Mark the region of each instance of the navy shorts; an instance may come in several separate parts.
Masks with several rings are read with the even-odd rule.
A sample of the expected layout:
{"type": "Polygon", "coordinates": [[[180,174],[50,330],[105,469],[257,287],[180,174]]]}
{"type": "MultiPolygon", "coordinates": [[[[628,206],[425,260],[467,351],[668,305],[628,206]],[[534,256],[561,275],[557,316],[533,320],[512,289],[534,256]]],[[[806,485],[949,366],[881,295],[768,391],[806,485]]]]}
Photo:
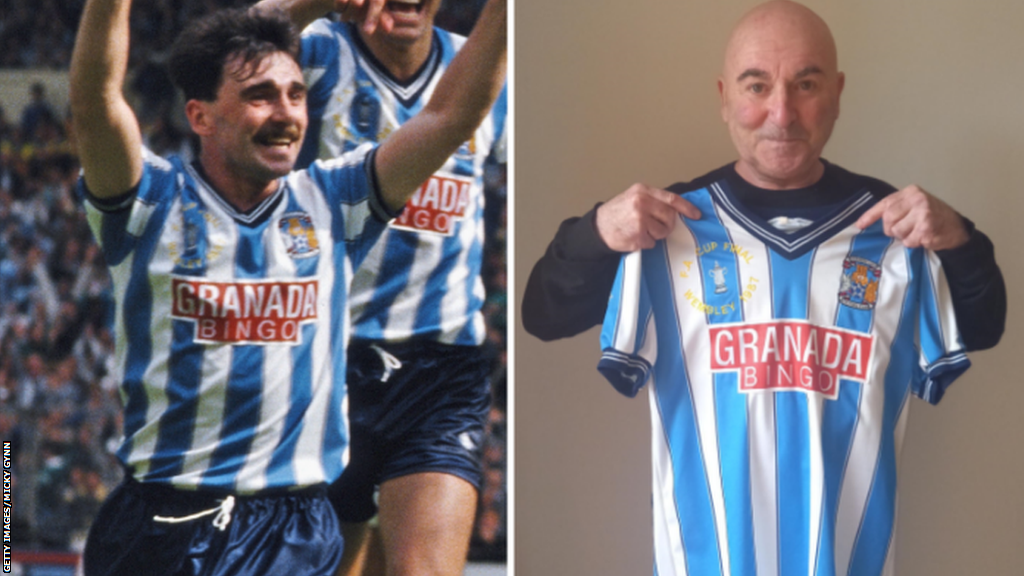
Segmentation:
{"type": "Polygon", "coordinates": [[[489,378],[494,362],[477,347],[448,345],[427,341],[392,343],[354,340],[349,343],[347,380],[351,437],[350,460],[342,475],[329,489],[330,499],[342,522],[364,522],[376,515],[375,488],[387,480],[416,473],[442,472],[463,478],[479,489],[482,478],[481,461],[484,429],[491,402],[489,378]]]}
{"type": "Polygon", "coordinates": [[[83,556],[85,576],[263,576],[271,574],[285,574],[289,576],[332,575],[342,555],[343,544],[336,515],[326,498],[326,488],[322,485],[297,491],[254,496],[233,496],[233,506],[224,505],[229,495],[203,491],[184,491],[163,484],[141,483],[129,478],[116,488],[102,506],[90,530],[83,556]]]}

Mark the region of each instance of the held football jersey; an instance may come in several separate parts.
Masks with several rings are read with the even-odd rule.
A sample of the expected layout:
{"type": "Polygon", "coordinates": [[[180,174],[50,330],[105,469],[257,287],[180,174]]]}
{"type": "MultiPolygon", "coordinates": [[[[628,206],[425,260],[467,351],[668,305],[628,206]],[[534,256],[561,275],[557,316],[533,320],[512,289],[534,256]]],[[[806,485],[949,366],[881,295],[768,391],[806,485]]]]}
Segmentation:
{"type": "Polygon", "coordinates": [[[725,179],[682,196],[701,209],[701,220],[681,219],[670,236],[650,250],[624,255],[605,319],[599,369],[622,394],[633,396],[647,383],[652,416],[655,567],[656,575],[867,576],[892,574],[898,461],[910,394],[936,404],[949,384],[970,365],[961,347],[948,288],[937,257],[921,249],[909,249],[883,234],[881,220],[862,232],[853,223],[876,200],[869,189],[853,195],[824,217],[789,235],[776,229],[737,202],[725,179]]]}
{"type": "MultiPolygon", "coordinates": [[[[451,344],[474,345],[482,343],[485,333],[481,309],[485,296],[481,273],[484,236],[484,197],[482,193],[484,162],[493,151],[502,163],[506,104],[505,91],[469,142],[464,143],[445,165],[416,191],[401,214],[390,225],[355,274],[350,301],[354,324],[353,336],[366,339],[401,340],[416,336],[451,344]]],[[[380,142],[423,108],[465,38],[435,28],[431,53],[423,68],[405,84],[392,77],[363,44],[353,26],[321,18],[303,32],[302,65],[310,90],[308,98],[310,126],[299,161],[300,166],[318,157],[332,157],[366,142],[380,142]]]]}
{"type": "Polygon", "coordinates": [[[124,438],[117,455],[139,481],[247,492],[333,481],[340,475],[348,446],[344,381],[347,334],[347,287],[353,271],[382,230],[387,216],[371,186],[369,146],[344,159],[316,164],[279,180],[278,192],[250,212],[241,214],[216,194],[192,166],[186,166],[176,157],[166,160],[145,152],[144,172],[136,194],[121,208],[103,211],[87,203],[89,222],[112,273],[116,301],[116,354],[124,413],[124,438]]]}

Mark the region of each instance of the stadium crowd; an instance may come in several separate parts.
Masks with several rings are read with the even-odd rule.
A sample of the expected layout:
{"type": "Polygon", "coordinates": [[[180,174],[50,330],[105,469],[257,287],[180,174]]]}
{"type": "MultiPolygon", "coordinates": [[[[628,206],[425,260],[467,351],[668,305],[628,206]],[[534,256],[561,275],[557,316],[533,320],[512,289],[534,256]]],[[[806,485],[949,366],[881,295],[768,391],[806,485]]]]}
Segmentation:
{"type": "MultiPolygon", "coordinates": [[[[113,369],[113,296],[108,272],[87,225],[85,212],[74,191],[79,168],[64,109],[47,101],[42,85],[32,85],[30,104],[15,115],[0,102],[0,437],[14,446],[15,547],[79,551],[95,512],[109,491],[120,481],[121,469],[114,455],[121,431],[120,401],[113,369]]],[[[479,559],[504,559],[506,531],[506,237],[506,173],[503,166],[493,165],[486,172],[487,244],[484,277],[488,295],[484,310],[489,329],[486,345],[495,358],[492,385],[494,400],[485,451],[485,479],[470,556],[479,559]]],[[[191,155],[191,139],[177,109],[179,105],[164,68],[165,50],[184,21],[214,8],[252,3],[234,0],[138,0],[133,11],[130,88],[148,147],[157,153],[191,155]]],[[[0,68],[67,69],[82,0],[0,0],[0,68]]],[[[480,3],[448,1],[437,23],[463,33],[471,27],[480,3]]]]}
{"type": "MultiPolygon", "coordinates": [[[[63,70],[68,68],[78,22],[84,5],[84,0],[0,0],[0,68],[55,69],[63,70]]],[[[148,63],[161,63],[171,43],[186,22],[218,8],[251,5],[254,0],[138,0],[133,4],[131,65],[136,69],[148,63]]],[[[468,33],[483,4],[482,0],[448,0],[436,20],[437,26],[463,34],[468,33]]],[[[148,86],[155,90],[159,84],[148,86]]]]}
{"type": "Polygon", "coordinates": [[[15,537],[48,547],[65,547],[81,539],[107,489],[119,480],[120,473],[112,454],[120,428],[117,389],[112,377],[111,292],[108,274],[73,192],[79,169],[62,117],[46,101],[36,99],[22,112],[19,124],[0,114],[0,357],[0,436],[15,443],[15,511],[20,529],[14,531],[15,537]]]}

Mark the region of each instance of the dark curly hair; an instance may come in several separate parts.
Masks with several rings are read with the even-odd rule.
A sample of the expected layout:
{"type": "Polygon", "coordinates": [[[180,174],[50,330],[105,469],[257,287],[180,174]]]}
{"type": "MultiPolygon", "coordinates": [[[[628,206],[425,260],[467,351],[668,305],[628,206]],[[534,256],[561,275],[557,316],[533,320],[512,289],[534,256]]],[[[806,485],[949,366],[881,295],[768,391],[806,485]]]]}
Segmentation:
{"type": "Polygon", "coordinates": [[[286,52],[298,61],[300,42],[299,34],[283,11],[261,12],[251,9],[223,9],[195,21],[188,25],[176,39],[171,49],[169,69],[172,80],[184,93],[186,98],[213,102],[222,83],[225,63],[236,56],[241,56],[239,72],[245,79],[245,74],[253,74],[264,58],[276,52],[286,52]]]}

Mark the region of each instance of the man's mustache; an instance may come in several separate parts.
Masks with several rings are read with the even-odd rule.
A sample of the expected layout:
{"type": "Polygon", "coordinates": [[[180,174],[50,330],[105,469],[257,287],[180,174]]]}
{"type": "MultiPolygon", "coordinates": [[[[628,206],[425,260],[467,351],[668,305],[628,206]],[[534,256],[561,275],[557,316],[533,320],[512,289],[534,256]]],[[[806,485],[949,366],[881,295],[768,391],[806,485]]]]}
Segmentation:
{"type": "Polygon", "coordinates": [[[298,125],[289,123],[290,124],[276,124],[268,125],[261,129],[254,135],[253,140],[264,142],[271,140],[283,139],[298,140],[302,135],[301,129],[298,125]]]}

